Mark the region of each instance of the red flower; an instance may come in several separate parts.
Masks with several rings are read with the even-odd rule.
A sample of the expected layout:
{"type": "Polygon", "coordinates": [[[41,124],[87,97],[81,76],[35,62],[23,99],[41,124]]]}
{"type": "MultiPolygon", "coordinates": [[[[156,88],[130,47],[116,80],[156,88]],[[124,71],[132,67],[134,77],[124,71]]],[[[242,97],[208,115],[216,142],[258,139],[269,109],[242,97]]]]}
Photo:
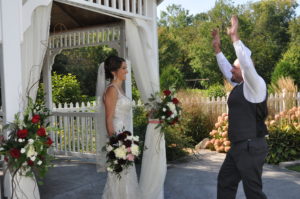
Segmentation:
{"type": "Polygon", "coordinates": [[[51,138],[49,137],[47,137],[47,141],[44,143],[50,147],[51,146],[53,142],[51,138]]]}
{"type": "Polygon", "coordinates": [[[176,98],[173,98],[172,101],[174,104],[178,104],[179,102],[180,101],[176,98]]]}
{"type": "Polygon", "coordinates": [[[32,118],[32,123],[38,123],[40,120],[40,115],[34,115],[32,118]]]}
{"type": "Polygon", "coordinates": [[[21,129],[23,130],[19,130],[17,133],[18,138],[22,138],[22,139],[26,138],[28,134],[28,130],[26,129],[21,129]]]}
{"type": "Polygon", "coordinates": [[[163,93],[167,96],[169,96],[171,93],[171,91],[169,90],[164,90],[163,93]]]}
{"type": "Polygon", "coordinates": [[[8,161],[9,160],[7,156],[5,156],[4,159],[7,163],[8,161]]]}
{"type": "Polygon", "coordinates": [[[38,129],[37,134],[40,136],[46,136],[46,132],[45,128],[42,127],[38,129]]]}
{"type": "Polygon", "coordinates": [[[170,116],[174,113],[172,111],[168,111],[166,112],[167,116],[170,116]]]}
{"type": "Polygon", "coordinates": [[[18,159],[20,156],[21,155],[20,150],[19,150],[15,148],[14,148],[10,150],[10,155],[14,158],[18,159]]]}
{"type": "Polygon", "coordinates": [[[29,159],[28,161],[27,159],[27,163],[29,166],[33,166],[34,164],[34,162],[33,161],[29,159]]]}

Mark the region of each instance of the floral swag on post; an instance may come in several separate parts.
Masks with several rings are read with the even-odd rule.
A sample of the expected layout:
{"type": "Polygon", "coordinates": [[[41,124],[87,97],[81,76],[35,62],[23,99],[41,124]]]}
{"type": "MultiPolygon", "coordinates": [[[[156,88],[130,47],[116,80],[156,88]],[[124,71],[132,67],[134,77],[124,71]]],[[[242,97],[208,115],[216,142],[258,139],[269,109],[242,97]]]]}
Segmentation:
{"type": "Polygon", "coordinates": [[[163,90],[162,94],[158,92],[154,94],[153,93],[149,99],[149,103],[146,103],[145,105],[148,111],[148,115],[150,123],[155,123],[155,119],[157,123],[157,124],[156,128],[160,127],[165,128],[165,127],[174,125],[180,121],[181,113],[180,101],[175,97],[175,92],[173,89],[163,90]]]}
{"type": "MultiPolygon", "coordinates": [[[[23,119],[20,118],[22,114],[16,113],[14,122],[8,124],[3,127],[3,130],[8,130],[10,133],[6,140],[2,135],[0,146],[0,154],[4,155],[4,159],[7,165],[7,169],[5,170],[4,175],[8,170],[12,175],[12,196],[14,193],[14,189],[16,185],[14,179],[17,173],[22,176],[33,177],[35,173],[39,178],[43,178],[51,165],[50,161],[54,158],[48,154],[48,150],[51,146],[53,142],[48,134],[48,130],[50,130],[49,123],[46,119],[50,116],[49,111],[45,106],[34,103],[32,99],[28,96],[28,104],[27,108],[23,111],[23,119]]],[[[38,183],[43,183],[39,181],[38,183]]]]}

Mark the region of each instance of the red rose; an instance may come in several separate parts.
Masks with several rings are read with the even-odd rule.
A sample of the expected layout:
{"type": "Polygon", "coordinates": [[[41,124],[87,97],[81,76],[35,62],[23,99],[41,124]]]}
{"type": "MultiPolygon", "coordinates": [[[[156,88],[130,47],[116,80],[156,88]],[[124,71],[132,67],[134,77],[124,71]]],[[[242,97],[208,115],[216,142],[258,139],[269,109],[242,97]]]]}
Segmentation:
{"type": "Polygon", "coordinates": [[[9,160],[7,156],[5,156],[4,159],[7,163],[8,161],[9,160]]]}
{"type": "Polygon", "coordinates": [[[21,129],[23,130],[19,130],[17,133],[18,138],[22,138],[22,139],[26,138],[28,134],[28,130],[26,129],[21,129]]]}
{"type": "Polygon", "coordinates": [[[168,117],[172,115],[174,113],[171,111],[167,111],[166,113],[168,117]]]}
{"type": "Polygon", "coordinates": [[[14,148],[10,150],[10,155],[14,158],[18,159],[20,156],[21,155],[20,150],[19,150],[15,148],[14,148]]]}
{"type": "Polygon", "coordinates": [[[49,137],[47,137],[47,140],[45,144],[49,146],[50,147],[51,146],[53,142],[51,138],[49,137]]]}
{"type": "Polygon", "coordinates": [[[42,127],[38,129],[37,134],[40,136],[46,136],[46,132],[45,128],[42,127]]]}
{"type": "Polygon", "coordinates": [[[176,98],[173,98],[172,101],[174,104],[178,104],[179,102],[180,101],[176,98]]]}
{"type": "Polygon", "coordinates": [[[171,93],[171,91],[169,90],[164,90],[163,93],[167,96],[169,96],[171,93]]]}
{"type": "Polygon", "coordinates": [[[32,123],[38,123],[40,120],[40,116],[38,115],[34,115],[32,118],[32,123]]]}
{"type": "Polygon", "coordinates": [[[29,166],[33,166],[34,164],[34,162],[33,161],[29,159],[28,161],[27,159],[27,163],[29,166]]]}

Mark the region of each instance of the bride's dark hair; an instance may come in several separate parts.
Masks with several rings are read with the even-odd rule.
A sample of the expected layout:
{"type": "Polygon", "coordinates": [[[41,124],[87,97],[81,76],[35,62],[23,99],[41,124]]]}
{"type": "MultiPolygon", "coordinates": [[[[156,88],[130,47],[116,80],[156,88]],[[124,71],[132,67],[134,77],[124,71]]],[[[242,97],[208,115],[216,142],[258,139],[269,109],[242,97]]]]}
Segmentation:
{"type": "Polygon", "coordinates": [[[123,62],[125,62],[125,59],[122,58],[117,56],[111,56],[107,58],[104,63],[105,65],[104,64],[105,71],[105,75],[106,79],[108,79],[112,80],[114,77],[112,73],[113,72],[114,72],[121,68],[123,62]]]}

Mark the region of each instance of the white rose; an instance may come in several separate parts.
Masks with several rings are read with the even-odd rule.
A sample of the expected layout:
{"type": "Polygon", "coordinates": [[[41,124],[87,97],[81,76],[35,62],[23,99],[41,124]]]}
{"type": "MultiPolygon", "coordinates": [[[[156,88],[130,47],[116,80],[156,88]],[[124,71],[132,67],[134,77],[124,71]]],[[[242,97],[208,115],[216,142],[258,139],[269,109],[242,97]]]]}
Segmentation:
{"type": "Polygon", "coordinates": [[[127,136],[126,139],[127,140],[132,140],[133,138],[132,134],[131,136],[127,136]]]}
{"type": "Polygon", "coordinates": [[[26,149],[24,148],[22,148],[20,152],[22,153],[22,154],[26,152],[26,149]]]}
{"type": "Polygon", "coordinates": [[[24,141],[20,138],[19,137],[18,142],[22,143],[20,142],[22,142],[24,141]]]}
{"type": "Polygon", "coordinates": [[[162,112],[166,112],[166,108],[161,109],[164,111],[162,112]]]}
{"type": "Polygon", "coordinates": [[[126,157],[126,153],[127,151],[124,145],[122,145],[122,146],[114,150],[115,153],[117,158],[122,159],[124,159],[125,161],[126,157]]]}
{"type": "Polygon", "coordinates": [[[167,105],[170,109],[170,111],[174,112],[172,113],[176,112],[176,107],[174,103],[173,102],[169,102],[168,104],[167,102],[167,105]]]}
{"type": "Polygon", "coordinates": [[[39,165],[43,164],[42,163],[42,161],[40,160],[36,163],[39,165]]]}
{"type": "Polygon", "coordinates": [[[112,172],[114,170],[112,168],[108,167],[107,166],[107,171],[112,172]]]}
{"type": "Polygon", "coordinates": [[[0,151],[3,151],[5,149],[2,147],[0,147],[0,151]]]}
{"type": "Polygon", "coordinates": [[[109,152],[113,150],[113,147],[110,145],[109,144],[106,148],[107,151],[109,152]]]}
{"type": "Polygon", "coordinates": [[[115,159],[114,164],[118,164],[118,161],[116,160],[115,159]]]}
{"type": "Polygon", "coordinates": [[[32,156],[31,158],[30,156],[31,161],[35,161],[36,160],[36,156],[32,156]]]}
{"type": "Polygon", "coordinates": [[[139,137],[138,136],[134,136],[133,139],[133,140],[138,142],[139,141],[139,137]]]}
{"type": "Polygon", "coordinates": [[[30,139],[28,140],[29,144],[33,144],[34,142],[34,140],[32,139],[30,139]]]}
{"type": "Polygon", "coordinates": [[[30,157],[35,155],[35,151],[33,146],[31,145],[30,145],[28,150],[27,153],[27,157],[30,157]]]}
{"type": "Polygon", "coordinates": [[[165,118],[165,116],[163,116],[160,118],[164,120],[165,118]]]}
{"type": "Polygon", "coordinates": [[[140,152],[139,147],[138,145],[134,144],[131,146],[131,151],[133,155],[138,156],[140,152]]]}

